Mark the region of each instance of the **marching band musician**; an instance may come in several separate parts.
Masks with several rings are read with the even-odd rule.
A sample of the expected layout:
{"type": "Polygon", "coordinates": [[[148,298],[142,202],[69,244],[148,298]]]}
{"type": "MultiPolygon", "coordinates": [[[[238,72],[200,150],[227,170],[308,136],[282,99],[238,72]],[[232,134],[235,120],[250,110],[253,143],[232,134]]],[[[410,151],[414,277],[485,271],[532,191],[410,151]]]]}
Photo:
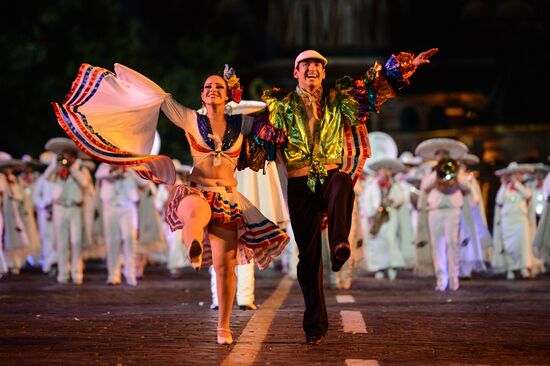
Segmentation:
{"type": "Polygon", "coordinates": [[[102,162],[95,174],[99,188],[99,193],[102,203],[104,232],[107,249],[107,264],[108,274],[107,285],[117,285],[121,283],[121,268],[120,251],[122,247],[124,262],[124,277],[128,285],[137,286],[136,269],[136,259],[138,220],[137,204],[139,199],[137,180],[137,174],[125,167],[111,166],[102,162]]]}
{"type": "Polygon", "coordinates": [[[505,271],[508,280],[515,280],[518,271],[525,278],[534,277],[539,271],[539,260],[533,255],[532,244],[536,225],[534,203],[531,190],[522,183],[523,174],[534,171],[532,165],[511,162],[506,168],[498,170],[494,174],[501,178],[501,186],[498,191],[495,202],[495,210],[493,230],[495,248],[492,266],[495,271],[505,271]]]}
{"type": "MultiPolygon", "coordinates": [[[[42,247],[42,253],[41,257],[42,263],[42,272],[54,274],[56,270],[52,267],[57,264],[57,253],[54,238],[53,223],[52,219],[53,213],[53,198],[52,194],[53,188],[53,183],[43,174],[37,179],[32,198],[36,209],[37,221],[42,247]]],[[[43,164],[48,165],[54,157],[54,153],[48,151],[41,154],[39,159],[43,164]]]]}
{"type": "Polygon", "coordinates": [[[422,158],[415,156],[409,151],[405,151],[400,154],[399,159],[405,167],[405,171],[395,174],[396,183],[399,185],[404,196],[404,203],[400,207],[398,211],[398,223],[399,243],[405,266],[405,268],[413,268],[415,263],[415,243],[418,215],[416,207],[416,203],[418,200],[420,179],[419,172],[419,166],[422,162],[422,158]]]}
{"type": "Polygon", "coordinates": [[[70,278],[74,284],[79,285],[83,284],[83,265],[82,250],[83,228],[83,214],[82,210],[83,200],[83,190],[90,184],[89,177],[81,172],[79,155],[86,156],[78,150],[75,143],[67,138],[59,137],[50,139],[46,144],[45,149],[58,155],[51,162],[44,174],[47,179],[51,179],[53,183],[53,213],[54,233],[56,242],[58,267],[57,282],[61,284],[67,284],[70,278]]]}
{"type": "Polygon", "coordinates": [[[459,263],[460,255],[459,228],[462,206],[469,203],[464,199],[464,195],[470,192],[470,186],[464,174],[459,172],[456,160],[462,158],[469,150],[463,142],[448,138],[435,138],[424,141],[417,146],[415,153],[425,159],[430,160],[436,160],[438,164],[433,170],[424,177],[421,183],[420,213],[417,243],[422,243],[430,245],[437,283],[434,290],[441,291],[449,290],[456,291],[459,287],[459,263]],[[427,232],[427,237],[420,237],[427,232]],[[428,226],[422,230],[421,225],[428,226]]]}
{"type": "Polygon", "coordinates": [[[365,193],[361,196],[362,202],[361,207],[364,212],[363,217],[366,217],[370,236],[366,246],[367,270],[375,272],[375,279],[383,279],[385,269],[389,279],[394,280],[397,275],[396,268],[401,268],[405,266],[398,239],[398,211],[404,202],[404,196],[401,187],[393,180],[393,174],[405,170],[400,160],[393,158],[382,158],[369,163],[368,167],[376,172],[376,178],[370,181],[369,185],[365,187],[365,193]]]}

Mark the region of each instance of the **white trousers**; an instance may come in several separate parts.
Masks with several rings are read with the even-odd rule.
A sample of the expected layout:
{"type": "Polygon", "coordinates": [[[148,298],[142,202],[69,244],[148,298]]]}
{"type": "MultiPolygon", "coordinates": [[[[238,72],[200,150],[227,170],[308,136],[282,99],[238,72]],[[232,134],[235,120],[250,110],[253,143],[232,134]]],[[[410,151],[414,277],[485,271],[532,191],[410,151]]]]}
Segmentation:
{"type": "Polygon", "coordinates": [[[430,210],[428,215],[430,235],[432,247],[432,257],[434,264],[438,287],[445,288],[448,286],[452,289],[458,289],[459,284],[458,280],[459,272],[460,248],[459,238],[460,208],[444,209],[430,210]]]}
{"type": "Polygon", "coordinates": [[[177,230],[173,232],[170,230],[168,224],[164,221],[163,227],[165,238],[168,245],[168,257],[167,266],[168,270],[172,273],[176,272],[179,269],[190,266],[190,263],[186,251],[187,250],[183,242],[182,237],[182,230],[177,230]]]}
{"type": "Polygon", "coordinates": [[[73,206],[67,207],[55,204],[53,210],[53,217],[55,238],[57,250],[58,273],[57,278],[58,282],[66,282],[69,278],[69,270],[71,274],[72,281],[77,283],[83,281],[83,262],[81,253],[82,249],[82,234],[83,230],[82,223],[82,211],[81,207],[73,206]],[[69,262],[69,245],[70,247],[70,265],[69,262]]]}
{"type": "Polygon", "coordinates": [[[45,273],[49,272],[53,264],[57,263],[57,256],[54,238],[54,230],[52,221],[48,219],[50,215],[47,209],[37,208],[37,221],[39,232],[40,237],[42,245],[42,271],[45,273]]]}
{"type": "Polygon", "coordinates": [[[527,215],[516,215],[501,216],[501,234],[504,250],[504,255],[506,266],[508,271],[530,268],[533,266],[532,253],[532,241],[529,240],[529,224],[527,215]]]}
{"type": "MultiPolygon", "coordinates": [[[[240,306],[253,305],[255,300],[254,293],[254,283],[255,279],[254,274],[254,263],[252,260],[250,263],[236,266],[237,287],[236,296],[238,305],[240,306]]],[[[215,271],[212,265],[209,270],[211,277],[211,282],[212,304],[218,306],[218,302],[215,271]]]]}
{"type": "Polygon", "coordinates": [[[108,281],[118,283],[121,279],[121,259],[120,252],[122,247],[124,261],[124,276],[127,282],[132,284],[136,284],[136,264],[137,242],[138,215],[136,205],[133,203],[116,206],[103,203],[103,220],[105,240],[107,249],[107,259],[108,281]]]}

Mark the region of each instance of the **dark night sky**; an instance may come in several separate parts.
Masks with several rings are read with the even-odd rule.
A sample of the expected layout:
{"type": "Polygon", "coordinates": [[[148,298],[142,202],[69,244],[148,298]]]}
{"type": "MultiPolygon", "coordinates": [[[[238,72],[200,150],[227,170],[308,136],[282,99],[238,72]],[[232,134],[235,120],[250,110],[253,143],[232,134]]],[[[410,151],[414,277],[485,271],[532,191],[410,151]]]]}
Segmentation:
{"type": "MultiPolygon", "coordinates": [[[[157,0],[102,0],[83,2],[71,0],[35,2],[27,1],[11,2],[2,13],[0,44],[1,89],[3,108],[4,130],[0,137],[0,150],[19,156],[27,152],[39,155],[46,140],[62,133],[55,120],[48,102],[61,100],[68,91],[80,63],[86,62],[111,69],[114,62],[120,62],[136,69],[153,79],[183,102],[198,107],[198,92],[203,76],[221,69],[224,63],[231,63],[242,72],[244,83],[253,77],[258,64],[273,58],[293,58],[301,49],[281,47],[270,41],[267,29],[268,1],[204,0],[197,2],[157,0]]],[[[399,50],[417,51],[438,46],[441,52],[434,58],[431,72],[416,78],[413,93],[431,93],[441,91],[478,91],[490,97],[487,109],[478,122],[483,124],[496,119],[503,123],[550,123],[548,104],[550,97],[547,86],[550,80],[546,50],[549,40],[550,2],[542,0],[435,1],[389,0],[390,42],[384,47],[373,49],[342,48],[322,50],[330,57],[343,56],[384,56],[399,50]]],[[[170,126],[162,126],[160,130],[166,141],[165,149],[176,154],[182,153],[181,135],[170,126]]]]}

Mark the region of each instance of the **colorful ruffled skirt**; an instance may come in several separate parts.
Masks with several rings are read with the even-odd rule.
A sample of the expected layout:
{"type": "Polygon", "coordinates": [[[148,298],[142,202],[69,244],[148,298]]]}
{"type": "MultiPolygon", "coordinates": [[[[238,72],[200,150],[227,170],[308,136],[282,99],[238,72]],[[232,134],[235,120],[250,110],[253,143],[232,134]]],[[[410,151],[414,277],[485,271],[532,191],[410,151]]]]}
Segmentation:
{"type": "MultiPolygon", "coordinates": [[[[248,264],[252,258],[260,269],[266,269],[272,259],[280,255],[289,241],[289,236],[275,224],[263,216],[261,212],[247,199],[234,188],[224,187],[212,187],[180,185],[174,188],[171,193],[165,215],[166,221],[172,231],[183,229],[184,223],[177,217],[177,211],[179,204],[183,198],[189,195],[196,195],[202,198],[210,205],[212,213],[211,223],[222,225],[231,225],[236,227],[238,238],[238,243],[236,259],[237,264],[248,264]]],[[[202,267],[209,267],[212,263],[211,243],[208,238],[206,227],[203,243],[202,267]]]]}

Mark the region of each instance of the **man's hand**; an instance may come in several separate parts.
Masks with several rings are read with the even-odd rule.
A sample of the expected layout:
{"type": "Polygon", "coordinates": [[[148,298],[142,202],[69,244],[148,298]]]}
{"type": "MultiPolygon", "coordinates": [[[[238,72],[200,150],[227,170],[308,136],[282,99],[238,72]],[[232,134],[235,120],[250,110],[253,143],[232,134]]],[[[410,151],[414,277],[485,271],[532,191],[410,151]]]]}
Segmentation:
{"type": "Polygon", "coordinates": [[[419,53],[412,62],[413,65],[417,67],[426,64],[430,63],[430,62],[429,58],[438,52],[438,48],[432,48],[432,49],[419,53]]]}

